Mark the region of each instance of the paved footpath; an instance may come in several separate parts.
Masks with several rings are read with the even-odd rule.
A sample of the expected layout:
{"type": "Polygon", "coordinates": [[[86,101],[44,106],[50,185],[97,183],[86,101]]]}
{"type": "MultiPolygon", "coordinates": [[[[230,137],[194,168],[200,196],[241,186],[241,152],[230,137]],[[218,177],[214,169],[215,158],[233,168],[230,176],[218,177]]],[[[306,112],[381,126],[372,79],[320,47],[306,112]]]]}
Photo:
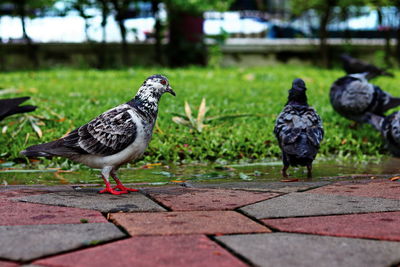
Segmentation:
{"type": "Polygon", "coordinates": [[[0,186],[0,267],[27,266],[69,266],[73,267],[108,266],[272,266],[400,266],[400,180],[380,179],[366,179],[361,180],[322,182],[275,182],[271,183],[249,182],[216,184],[186,183],[157,187],[144,187],[137,192],[119,196],[98,194],[96,188],[77,186],[0,186]]]}

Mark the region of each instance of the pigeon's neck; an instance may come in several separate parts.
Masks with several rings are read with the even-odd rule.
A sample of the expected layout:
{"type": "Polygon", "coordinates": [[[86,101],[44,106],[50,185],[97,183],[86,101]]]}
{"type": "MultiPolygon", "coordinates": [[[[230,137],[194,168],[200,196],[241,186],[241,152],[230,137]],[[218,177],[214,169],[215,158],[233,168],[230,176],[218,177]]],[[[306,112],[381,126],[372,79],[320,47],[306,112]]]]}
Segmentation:
{"type": "Polygon", "coordinates": [[[150,121],[152,121],[156,119],[158,111],[158,104],[159,98],[150,97],[146,97],[140,94],[137,94],[133,99],[126,103],[136,109],[141,116],[150,121]]]}
{"type": "Polygon", "coordinates": [[[295,89],[291,89],[290,91],[289,89],[289,93],[287,105],[295,105],[304,106],[308,106],[307,97],[305,91],[300,91],[295,89]]]}

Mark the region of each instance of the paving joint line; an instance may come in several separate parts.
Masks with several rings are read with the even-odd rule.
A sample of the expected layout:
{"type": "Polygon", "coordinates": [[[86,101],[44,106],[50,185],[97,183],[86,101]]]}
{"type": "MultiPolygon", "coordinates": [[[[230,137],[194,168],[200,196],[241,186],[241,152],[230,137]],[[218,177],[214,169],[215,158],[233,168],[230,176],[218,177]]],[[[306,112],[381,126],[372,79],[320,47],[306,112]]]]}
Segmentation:
{"type": "Polygon", "coordinates": [[[271,218],[269,217],[258,219],[260,220],[264,220],[269,219],[267,220],[284,219],[292,219],[303,218],[322,217],[338,216],[353,215],[362,215],[376,213],[391,213],[400,212],[400,207],[399,210],[381,211],[362,212],[358,213],[359,212],[353,213],[348,213],[332,214],[314,215],[305,215],[286,217],[275,217],[271,218]]]}
{"type": "Polygon", "coordinates": [[[270,227],[266,225],[261,221],[256,218],[253,217],[240,210],[239,208],[232,210],[240,214],[241,214],[252,221],[258,224],[259,225],[260,225],[267,228],[268,229],[272,231],[273,229],[270,228],[270,227]]]}
{"type": "Polygon", "coordinates": [[[232,249],[222,242],[217,239],[215,235],[206,235],[206,236],[210,241],[214,242],[220,246],[229,253],[233,256],[240,260],[242,262],[246,264],[250,267],[255,267],[256,265],[254,264],[248,259],[239,253],[238,253],[232,249]]]}
{"type": "MultiPolygon", "coordinates": [[[[115,242],[131,238],[131,236],[123,236],[125,237],[116,238],[112,240],[95,242],[96,241],[92,241],[93,244],[86,245],[82,245],[81,247],[76,248],[50,254],[40,257],[27,261],[16,261],[19,263],[24,265],[31,264],[36,261],[52,257],[60,256],[66,254],[72,253],[85,250],[87,249],[109,244],[115,242]]],[[[38,265],[41,266],[43,265],[38,265]]]]}
{"type": "MultiPolygon", "coordinates": [[[[173,211],[173,209],[165,205],[161,202],[153,197],[148,193],[147,193],[142,190],[139,191],[139,192],[163,208],[166,209],[167,212],[172,211],[173,211]]],[[[161,211],[155,211],[158,212],[163,212],[161,211]]]]}

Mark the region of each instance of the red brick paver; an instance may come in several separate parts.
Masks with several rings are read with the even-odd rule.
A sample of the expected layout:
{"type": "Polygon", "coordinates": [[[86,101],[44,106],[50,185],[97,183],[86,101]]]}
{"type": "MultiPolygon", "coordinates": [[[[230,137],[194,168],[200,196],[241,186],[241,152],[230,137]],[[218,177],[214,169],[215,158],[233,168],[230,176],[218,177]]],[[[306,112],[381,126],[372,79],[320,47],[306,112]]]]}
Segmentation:
{"type": "Polygon", "coordinates": [[[334,236],[360,238],[366,238],[396,241],[400,241],[400,212],[384,212],[380,213],[355,214],[347,215],[325,216],[298,218],[272,219],[267,219],[261,220],[267,225],[275,228],[281,231],[288,232],[293,232],[314,234],[334,236]]]}
{"type": "Polygon", "coordinates": [[[158,236],[136,237],[116,242],[63,255],[40,260],[33,263],[38,265],[72,267],[111,266],[115,267],[126,266],[169,266],[173,267],[180,266],[202,267],[207,266],[218,266],[225,267],[247,266],[218,245],[202,235],[189,235],[185,236],[158,236]]]}
{"type": "Polygon", "coordinates": [[[4,261],[0,260],[0,267],[15,267],[19,266],[19,264],[7,261],[4,261]]]}
{"type": "Polygon", "coordinates": [[[25,196],[41,194],[47,193],[50,192],[42,189],[18,189],[16,190],[8,190],[0,191],[0,199],[5,199],[17,197],[21,197],[25,196]]]}
{"type": "Polygon", "coordinates": [[[170,212],[148,213],[116,213],[111,215],[111,220],[125,228],[131,235],[160,235],[183,234],[220,234],[243,233],[270,232],[269,229],[253,221],[241,214],[233,211],[191,211],[189,212],[170,212]]]}
{"type": "Polygon", "coordinates": [[[107,223],[107,221],[100,212],[85,209],[73,208],[27,203],[12,201],[0,198],[0,225],[25,225],[48,224],[66,224],[87,222],[92,223],[107,223]]]}
{"type": "Polygon", "coordinates": [[[328,194],[335,195],[358,196],[373,197],[381,198],[398,199],[400,200],[400,182],[387,180],[385,181],[375,181],[367,182],[363,181],[351,182],[343,182],[337,183],[330,185],[325,186],[312,190],[306,192],[308,193],[328,194]]]}
{"type": "Polygon", "coordinates": [[[278,193],[252,192],[240,190],[216,189],[204,189],[182,188],[170,188],[168,189],[153,189],[148,192],[153,198],[175,211],[206,210],[232,210],[236,208],[257,202],[271,198],[280,195],[278,193]]]}

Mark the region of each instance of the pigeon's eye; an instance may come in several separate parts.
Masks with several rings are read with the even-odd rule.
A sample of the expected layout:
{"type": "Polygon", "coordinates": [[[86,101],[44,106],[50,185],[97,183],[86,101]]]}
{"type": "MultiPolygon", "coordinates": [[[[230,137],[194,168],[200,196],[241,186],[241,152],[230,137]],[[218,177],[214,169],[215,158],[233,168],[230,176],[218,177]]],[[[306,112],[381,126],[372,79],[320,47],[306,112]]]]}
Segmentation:
{"type": "Polygon", "coordinates": [[[161,80],[161,84],[164,85],[166,85],[167,82],[165,80],[161,80]]]}

